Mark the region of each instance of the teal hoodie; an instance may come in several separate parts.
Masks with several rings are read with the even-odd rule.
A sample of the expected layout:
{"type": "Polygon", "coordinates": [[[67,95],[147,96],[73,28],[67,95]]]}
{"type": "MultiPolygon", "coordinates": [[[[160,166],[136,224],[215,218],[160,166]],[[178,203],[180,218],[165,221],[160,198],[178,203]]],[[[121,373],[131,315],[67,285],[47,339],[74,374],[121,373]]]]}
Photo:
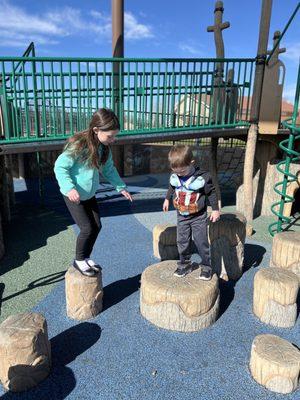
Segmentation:
{"type": "MultiPolygon", "coordinates": [[[[101,165],[99,169],[92,167],[85,163],[71,156],[67,148],[56,160],[54,168],[55,175],[59,185],[61,193],[66,196],[70,190],[75,189],[78,191],[81,200],[87,200],[93,197],[99,187],[99,170],[102,175],[106,179],[114,186],[117,191],[121,191],[125,189],[126,185],[120,177],[113,162],[111,151],[109,149],[109,155],[105,164],[101,165]]],[[[101,158],[103,146],[99,146],[99,152],[101,158]]]]}

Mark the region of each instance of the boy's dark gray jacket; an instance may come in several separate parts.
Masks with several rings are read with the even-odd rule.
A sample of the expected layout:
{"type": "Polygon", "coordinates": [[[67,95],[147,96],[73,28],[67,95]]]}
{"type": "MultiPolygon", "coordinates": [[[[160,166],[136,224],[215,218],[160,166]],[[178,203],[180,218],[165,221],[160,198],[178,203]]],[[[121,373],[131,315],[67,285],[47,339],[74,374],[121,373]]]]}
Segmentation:
{"type": "MultiPolygon", "coordinates": [[[[198,167],[195,167],[195,171],[192,176],[196,178],[200,176],[204,179],[205,183],[204,186],[196,191],[194,191],[200,194],[197,204],[200,211],[207,207],[207,198],[209,203],[213,210],[219,210],[217,197],[215,188],[212,182],[212,179],[210,174],[208,171],[202,170],[198,167]]],[[[166,199],[170,200],[173,195],[175,191],[175,187],[169,183],[169,187],[166,195],[166,199]]]]}

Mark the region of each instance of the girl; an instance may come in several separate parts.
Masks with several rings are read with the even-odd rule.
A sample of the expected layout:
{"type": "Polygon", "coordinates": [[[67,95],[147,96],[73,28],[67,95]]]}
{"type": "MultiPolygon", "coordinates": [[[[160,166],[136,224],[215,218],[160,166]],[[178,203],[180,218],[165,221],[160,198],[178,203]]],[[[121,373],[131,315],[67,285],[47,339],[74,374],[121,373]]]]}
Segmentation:
{"type": "Polygon", "coordinates": [[[132,197],[126,188],[126,184],[121,179],[113,163],[111,151],[109,145],[113,143],[120,128],[119,120],[112,110],[103,108],[95,112],[90,122],[89,129],[78,133],[68,140],[63,152],[56,160],[54,170],[56,178],[68,209],[75,222],[79,227],[80,231],[76,243],[76,257],[72,265],[84,275],[89,276],[94,276],[101,268],[90,257],[95,242],[101,228],[98,206],[95,196],[96,191],[99,185],[99,172],[128,200],[132,201],[132,197]]]}

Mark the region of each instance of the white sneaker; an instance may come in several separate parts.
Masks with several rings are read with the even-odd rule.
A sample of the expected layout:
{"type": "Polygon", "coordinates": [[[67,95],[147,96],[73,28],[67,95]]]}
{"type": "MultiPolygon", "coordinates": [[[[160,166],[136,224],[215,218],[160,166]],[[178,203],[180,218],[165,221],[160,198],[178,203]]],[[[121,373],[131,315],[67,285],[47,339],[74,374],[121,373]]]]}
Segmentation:
{"type": "Polygon", "coordinates": [[[96,272],[100,272],[102,271],[102,267],[98,264],[97,264],[91,259],[85,259],[86,263],[88,264],[90,268],[96,272]]]}

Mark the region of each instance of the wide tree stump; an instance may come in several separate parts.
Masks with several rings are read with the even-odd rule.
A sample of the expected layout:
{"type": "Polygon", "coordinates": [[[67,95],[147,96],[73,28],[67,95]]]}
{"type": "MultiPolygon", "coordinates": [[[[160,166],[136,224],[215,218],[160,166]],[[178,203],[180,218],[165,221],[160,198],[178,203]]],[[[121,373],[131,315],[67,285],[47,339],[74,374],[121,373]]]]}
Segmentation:
{"type": "Polygon", "coordinates": [[[102,301],[103,295],[102,276],[101,271],[93,277],[88,277],[83,275],[73,267],[70,267],[65,275],[65,284],[66,296],[67,314],[70,318],[78,320],[86,320],[94,317],[102,311],[102,301]]]}
{"type": "Polygon", "coordinates": [[[47,324],[45,319],[41,314],[35,313],[23,313],[8,317],[0,326],[0,379],[5,389],[18,392],[29,389],[35,386],[47,377],[51,368],[51,350],[50,343],[48,339],[47,324]]]}
{"type": "Polygon", "coordinates": [[[300,232],[280,232],[275,235],[273,239],[272,254],[270,266],[273,267],[283,268],[293,272],[300,278],[300,232]]]}
{"type": "Polygon", "coordinates": [[[154,256],[162,260],[175,260],[179,259],[179,256],[177,246],[177,229],[176,225],[166,224],[159,224],[154,227],[153,232],[153,248],[154,256]]]}
{"type": "Polygon", "coordinates": [[[239,279],[241,276],[243,271],[244,255],[244,247],[246,232],[246,219],[241,213],[222,213],[219,221],[213,223],[209,222],[209,239],[211,247],[211,261],[214,271],[222,278],[226,280],[230,279],[235,280],[239,279]]]}
{"type": "Polygon", "coordinates": [[[146,268],[141,277],[140,306],[141,314],[148,320],[157,326],[166,329],[184,332],[189,332],[198,331],[211,325],[216,321],[218,315],[219,305],[219,296],[218,279],[216,275],[209,281],[204,281],[197,279],[200,273],[199,269],[182,278],[174,276],[173,274],[177,267],[176,261],[168,260],[152,265],[146,268]]]}
{"type": "Polygon", "coordinates": [[[299,383],[300,365],[300,352],[297,348],[287,341],[277,336],[269,334],[257,335],[252,344],[250,362],[250,370],[253,378],[260,384],[264,386],[268,389],[275,392],[286,394],[296,390],[299,383]]]}
{"type": "Polygon", "coordinates": [[[297,316],[297,297],[299,289],[299,281],[296,275],[290,271],[278,268],[265,268],[257,272],[254,278],[254,280],[253,313],[263,322],[275,326],[288,328],[294,326],[297,316]]]}

